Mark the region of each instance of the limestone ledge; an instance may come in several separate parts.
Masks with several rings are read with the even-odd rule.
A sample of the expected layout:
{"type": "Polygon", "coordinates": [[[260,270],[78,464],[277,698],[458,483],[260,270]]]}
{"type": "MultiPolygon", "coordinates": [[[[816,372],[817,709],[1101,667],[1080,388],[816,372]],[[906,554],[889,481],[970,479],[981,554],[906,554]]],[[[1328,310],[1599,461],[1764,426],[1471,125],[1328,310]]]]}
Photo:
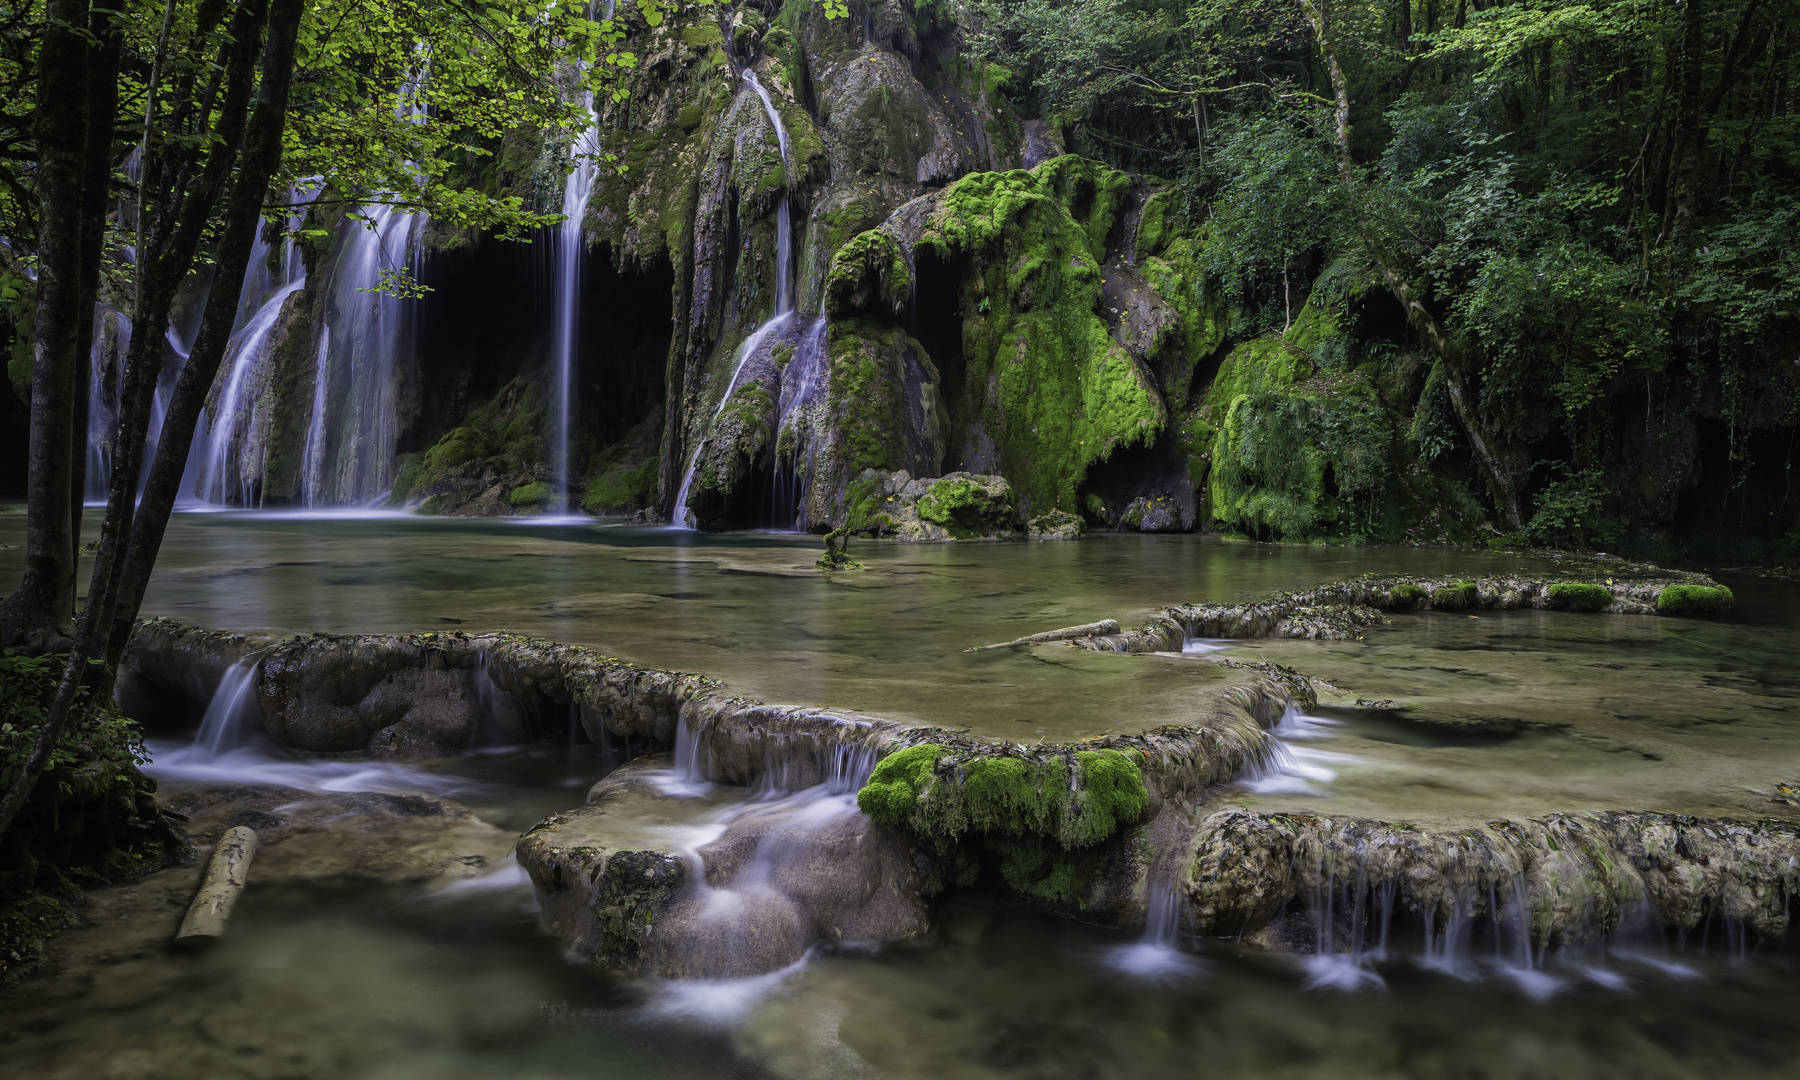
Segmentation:
{"type": "MultiPolygon", "coordinates": [[[[1309,950],[1317,946],[1319,900],[1344,889],[1395,890],[1398,913],[1444,928],[1453,917],[1522,918],[1536,947],[1592,943],[1638,920],[1647,929],[1692,928],[1714,916],[1733,918],[1758,937],[1777,938],[1788,929],[1790,903],[1800,889],[1800,825],[1772,820],[1748,822],[1640,812],[1561,814],[1453,828],[1303,814],[1228,810],[1206,818],[1198,833],[1182,888],[1195,929],[1206,935],[1238,936],[1265,944],[1309,950]]],[[[1347,940],[1354,928],[1345,923],[1332,931],[1347,940]]],[[[1340,902],[1339,922],[1356,908],[1340,902]]],[[[1333,941],[1324,951],[1340,950],[1345,941],[1333,941]]]]}
{"type": "Polygon", "coordinates": [[[316,753],[361,752],[393,757],[431,757],[461,752],[483,738],[514,742],[567,736],[553,718],[574,709],[586,736],[597,744],[630,738],[665,749],[686,738],[699,775],[712,782],[742,786],[765,780],[787,791],[825,783],[846,769],[846,755],[863,755],[869,763],[905,747],[933,742],[962,754],[1048,758],[1091,749],[1115,749],[1140,755],[1154,811],[1163,797],[1227,781],[1269,754],[1268,730],[1290,706],[1313,704],[1311,685],[1297,673],[1274,664],[1244,664],[1241,676],[1196,694],[1191,721],[1142,733],[1027,746],[975,737],[956,730],[812,707],[777,705],[730,693],[722,683],[701,675],[644,668],[586,647],[509,634],[275,635],[211,631],[165,617],[143,621],[121,665],[115,693],[126,712],[153,727],[191,726],[232,664],[254,662],[254,708],[268,734],[290,749],[316,753]]]}
{"type": "Polygon", "coordinates": [[[1071,644],[1093,651],[1135,653],[1177,651],[1186,638],[1360,640],[1362,628],[1385,623],[1389,612],[1535,609],[1637,615],[1702,615],[1729,609],[1733,601],[1730,590],[1703,575],[1659,570],[1630,578],[1589,576],[1551,577],[1500,576],[1465,579],[1373,575],[1280,594],[1261,601],[1242,604],[1199,603],[1170,606],[1139,629],[1073,638],[1071,644]]]}

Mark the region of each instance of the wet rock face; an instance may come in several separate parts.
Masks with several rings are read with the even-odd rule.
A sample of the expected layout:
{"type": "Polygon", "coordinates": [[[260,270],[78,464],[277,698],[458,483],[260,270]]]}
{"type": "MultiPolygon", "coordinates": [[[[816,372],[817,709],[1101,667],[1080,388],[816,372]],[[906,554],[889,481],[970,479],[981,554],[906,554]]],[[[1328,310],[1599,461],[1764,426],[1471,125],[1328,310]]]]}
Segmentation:
{"type": "Polygon", "coordinates": [[[1438,926],[1473,917],[1522,920],[1534,945],[1552,946],[1596,940],[1646,912],[1661,926],[1690,928],[1715,915],[1737,920],[1757,936],[1775,938],[1788,928],[1790,901],[1800,889],[1800,826],[1770,821],[1748,823],[1649,813],[1590,813],[1435,829],[1371,820],[1233,810],[1213,815],[1203,823],[1184,890],[1195,925],[1204,933],[1256,937],[1275,927],[1284,912],[1348,885],[1367,890],[1393,889],[1403,909],[1438,926]]]}
{"type": "Polygon", "coordinates": [[[606,966],[666,977],[723,978],[761,974],[793,964],[818,942],[888,942],[920,936],[929,929],[917,857],[907,839],[857,813],[846,797],[815,792],[723,810],[705,802],[662,795],[647,775],[667,759],[634,761],[594,787],[587,806],[546,819],[520,839],[517,856],[537,887],[547,926],[574,951],[606,966]],[[689,845],[669,842],[685,834],[689,845]]]}

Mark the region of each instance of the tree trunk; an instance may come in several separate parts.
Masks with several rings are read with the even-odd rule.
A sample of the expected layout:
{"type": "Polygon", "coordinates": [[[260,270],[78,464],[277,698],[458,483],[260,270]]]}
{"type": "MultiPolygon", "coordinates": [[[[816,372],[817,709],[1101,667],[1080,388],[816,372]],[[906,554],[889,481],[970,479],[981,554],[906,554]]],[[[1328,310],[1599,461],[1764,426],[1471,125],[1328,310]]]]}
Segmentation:
{"type": "Polygon", "coordinates": [[[238,176],[225,211],[216,257],[214,284],[207,298],[201,329],[171,397],[157,452],[126,550],[106,655],[108,670],[116,668],[128,643],[175,500],[196,426],[228,344],[241,295],[243,281],[269,187],[279,167],[297,35],[305,0],[273,0],[258,100],[247,131],[238,176]]]}
{"type": "Polygon", "coordinates": [[[45,31],[39,53],[39,82],[34,138],[39,152],[35,179],[39,196],[38,273],[28,457],[28,511],[26,569],[20,585],[0,606],[4,643],[37,652],[56,647],[66,635],[73,610],[75,558],[71,503],[71,455],[77,346],[80,339],[82,196],[87,124],[87,0],[48,0],[45,31]]]}
{"type": "Polygon", "coordinates": [[[89,442],[92,353],[98,289],[106,236],[106,213],[109,202],[114,132],[112,120],[117,110],[117,82],[123,38],[118,24],[119,0],[95,0],[89,25],[95,44],[89,58],[86,79],[88,125],[84,155],[82,203],[81,278],[77,310],[87,316],[81,319],[75,355],[77,365],[71,431],[71,542],[76,551],[69,586],[71,597],[76,589],[89,442]]]}
{"type": "Polygon", "coordinates": [[[1488,480],[1502,523],[1513,532],[1522,527],[1515,491],[1509,471],[1492,450],[1474,405],[1468,400],[1466,374],[1461,347],[1449,337],[1425,305],[1417,289],[1403,275],[1378,235],[1369,226],[1370,216],[1361,212],[1359,190],[1349,142],[1350,103],[1347,80],[1332,47],[1329,0],[1301,0],[1302,13],[1312,26],[1329,75],[1334,97],[1333,134],[1340,176],[1351,201],[1352,213],[1362,240],[1392,294],[1399,301],[1414,332],[1444,366],[1446,385],[1455,413],[1488,480]]]}

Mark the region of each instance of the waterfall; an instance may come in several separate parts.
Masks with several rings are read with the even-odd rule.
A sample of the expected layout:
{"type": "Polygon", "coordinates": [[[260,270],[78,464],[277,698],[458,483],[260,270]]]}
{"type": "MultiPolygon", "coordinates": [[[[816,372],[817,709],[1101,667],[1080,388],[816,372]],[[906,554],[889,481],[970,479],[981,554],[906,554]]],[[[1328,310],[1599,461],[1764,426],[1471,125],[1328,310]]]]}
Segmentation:
{"type": "Polygon", "coordinates": [[[221,366],[225,382],[215,385],[211,425],[204,445],[196,438],[194,449],[201,465],[195,493],[203,502],[250,507],[259,501],[258,487],[272,414],[271,405],[258,391],[268,375],[267,364],[274,333],[288,299],[306,285],[305,270],[293,238],[286,239],[278,276],[267,267],[267,249],[259,232],[257,250],[246,272],[246,292],[239,308],[239,323],[228,342],[221,366]],[[264,289],[253,294],[247,290],[260,281],[264,289]],[[266,290],[278,280],[282,283],[271,292],[266,290]]]}
{"type": "Polygon", "coordinates": [[[580,282],[585,243],[583,223],[597,177],[598,127],[591,91],[583,89],[582,98],[588,124],[572,147],[573,168],[566,179],[562,204],[563,222],[550,234],[555,279],[553,365],[556,379],[553,396],[555,404],[554,427],[550,447],[549,474],[565,511],[580,500],[571,493],[573,477],[569,459],[570,434],[577,401],[577,383],[580,282]]]}
{"type": "Polygon", "coordinates": [[[325,441],[324,429],[328,398],[328,375],[330,335],[330,326],[322,326],[320,330],[318,346],[315,352],[314,390],[307,435],[302,458],[302,504],[311,509],[322,482],[323,476],[325,441]]]}
{"type": "Polygon", "coordinates": [[[324,344],[315,378],[328,388],[322,396],[315,381],[315,402],[325,406],[323,419],[313,418],[319,434],[316,476],[310,470],[301,496],[306,505],[365,505],[383,498],[393,485],[398,433],[400,361],[410,348],[408,319],[413,303],[381,289],[385,273],[389,278],[419,264],[419,234],[425,218],[387,205],[371,205],[362,209],[362,223],[344,240],[333,268],[322,337],[324,344]]]}
{"type": "Polygon", "coordinates": [[[260,732],[259,711],[255,695],[255,678],[259,661],[247,659],[233,664],[224,674],[207,708],[187,760],[194,762],[214,760],[224,753],[251,743],[260,732]]]}
{"type": "MultiPolygon", "coordinates": [[[[108,498],[114,436],[118,415],[119,382],[133,329],[129,316],[103,303],[95,303],[91,346],[84,501],[90,505],[103,505],[108,498]]],[[[152,455],[160,425],[161,398],[159,392],[156,413],[152,418],[149,438],[152,455]]]]}
{"type": "MultiPolygon", "coordinates": [[[[792,241],[789,197],[785,188],[778,198],[776,217],[776,296],[773,314],[747,337],[740,348],[736,367],[707,426],[708,433],[731,397],[746,363],[772,332],[786,325],[792,313],[791,252],[792,241]]],[[[759,98],[775,134],[787,179],[791,184],[793,175],[789,152],[788,134],[769,93],[761,84],[753,70],[746,68],[742,73],[742,79],[759,98]]],[[[688,500],[692,481],[705,445],[704,433],[692,455],[674,502],[673,523],[693,528],[688,500]]]]}

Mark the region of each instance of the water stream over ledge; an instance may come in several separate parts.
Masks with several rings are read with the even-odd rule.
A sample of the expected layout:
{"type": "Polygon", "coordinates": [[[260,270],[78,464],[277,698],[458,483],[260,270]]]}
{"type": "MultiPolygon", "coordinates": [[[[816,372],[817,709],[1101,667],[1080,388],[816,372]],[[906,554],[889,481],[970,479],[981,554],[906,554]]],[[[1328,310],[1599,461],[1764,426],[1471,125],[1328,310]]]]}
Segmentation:
{"type": "MultiPolygon", "coordinates": [[[[1316,933],[1287,954],[1195,937],[1163,908],[1145,931],[1090,928],[980,893],[947,899],[927,942],[878,950],[819,948],[791,966],[743,979],[627,980],[569,964],[540,929],[530,886],[505,851],[512,835],[570,806],[611,766],[600,748],[559,738],[420,762],[282,753],[232,727],[231,686],[221,685],[212,712],[153,742],[166,800],[232,783],[292,789],[260,810],[298,831],[266,853],[225,942],[197,958],[164,954],[162,923],[187,899],[193,866],[95,894],[89,925],[62,939],[63,975],[0,1020],[0,1052],[34,1076],[479,1076],[1080,1077],[1221,1076],[1787,1076],[1800,1060],[1791,1014],[1800,979],[1782,942],[1751,952],[1710,921],[1683,942],[1625,932],[1597,951],[1521,952],[1504,886],[1479,899],[1500,917],[1421,927],[1353,877],[1335,879],[1305,906],[1316,933]],[[410,791],[463,804],[476,821],[444,835],[464,869],[415,882],[315,876],[326,843],[373,812],[355,799],[406,800],[410,791]],[[1344,928],[1344,951],[1318,948],[1344,928]]],[[[1456,824],[1579,809],[1656,809],[1749,819],[1796,812],[1755,793],[1800,776],[1792,657],[1800,638],[1792,585],[1735,581],[1741,605],[1724,621],[1505,612],[1399,615],[1358,642],[1196,642],[1181,653],[1121,657],[1052,644],[971,655],[964,647],[1111,616],[1127,623],[1167,601],[1243,598],[1379,569],[1434,573],[1538,569],[1518,559],[1463,552],[1246,546],[1197,537],[1099,536],[1068,545],[859,546],[867,575],[810,575],[814,542],[771,536],[697,536],[672,530],[347,516],[178,514],[146,610],[242,631],[512,630],[580,643],[644,664],[705,673],[769,701],[831,706],[1031,742],[1181,723],[1222,659],[1270,659],[1327,679],[1341,689],[1274,728],[1290,755],[1206,806],[1456,824]]],[[[696,817],[682,851],[697,854],[713,824],[847,810],[844,792],[706,787],[679,748],[662,781],[696,817]]],[[[746,897],[768,888],[775,861],[758,858],[706,889],[746,897]]],[[[404,813],[381,826],[417,846],[404,813]]],[[[15,543],[20,518],[0,518],[0,543],[15,543]]],[[[19,548],[0,549],[0,572],[15,572],[19,548]]],[[[846,792],[868,765],[844,763],[846,792]]]]}

